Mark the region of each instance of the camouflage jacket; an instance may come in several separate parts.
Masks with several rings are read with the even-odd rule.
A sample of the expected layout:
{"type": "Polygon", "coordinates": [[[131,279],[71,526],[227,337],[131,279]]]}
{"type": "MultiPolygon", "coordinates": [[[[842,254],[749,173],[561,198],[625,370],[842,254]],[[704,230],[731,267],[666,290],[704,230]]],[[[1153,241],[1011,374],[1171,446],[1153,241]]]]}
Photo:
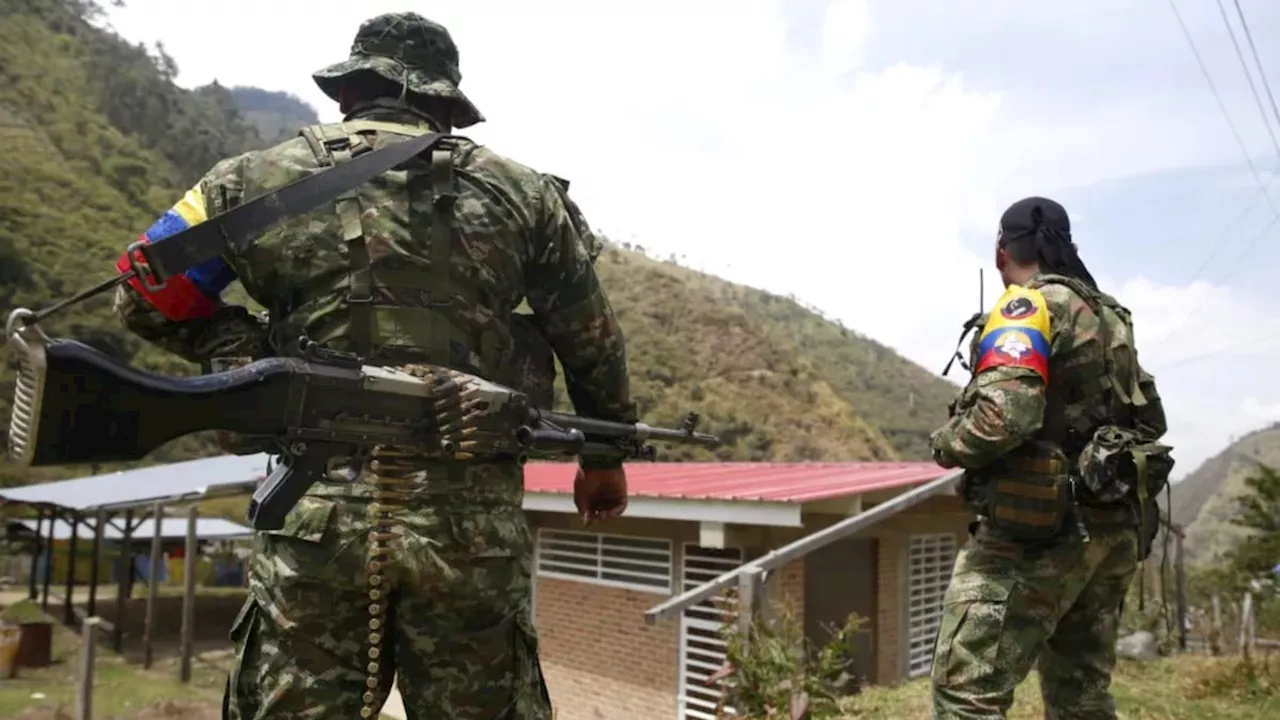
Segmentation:
{"type": "MultiPolygon", "coordinates": [[[[568,392],[578,413],[609,420],[634,421],[623,333],[591,263],[599,246],[577,207],[568,198],[563,181],[541,174],[469,141],[450,141],[457,198],[453,208],[450,272],[469,292],[453,292],[452,319],[466,328],[495,328],[509,336],[509,316],[524,299],[566,371],[568,392]]],[[[319,211],[287,220],[256,238],[236,238],[226,256],[191,270],[178,282],[188,284],[195,299],[185,304],[182,314],[163,313],[131,286],[118,289],[115,310],[127,327],[143,338],[195,363],[233,355],[261,357],[277,353],[262,319],[222,300],[225,289],[238,279],[251,298],[271,311],[272,322],[287,317],[321,343],[341,349],[349,330],[343,279],[350,275],[343,221],[336,210],[319,211]]],[[[314,172],[320,164],[307,139],[299,136],[266,150],[252,152],[220,162],[143,235],[152,243],[255,197],[314,172]]],[[[414,223],[415,213],[431,213],[430,196],[422,198],[404,171],[395,171],[360,187],[358,225],[373,270],[417,282],[430,270],[430,250],[414,223]]],[[[404,108],[373,106],[356,111],[345,120],[377,121],[421,128],[431,121],[404,108]]],[[[413,305],[415,297],[395,297],[395,287],[379,287],[379,302],[400,307],[413,305]]],[[[375,149],[404,138],[377,131],[370,141],[375,149]]],[[[502,369],[477,364],[478,373],[502,381],[502,369]]],[[[394,328],[413,340],[413,329],[394,328]]],[[[475,356],[480,348],[462,348],[475,356]]]]}
{"type": "MultiPolygon", "coordinates": [[[[1059,417],[1069,430],[1097,425],[1108,421],[1110,411],[1102,396],[1087,391],[1103,364],[1103,340],[1108,338],[1114,365],[1112,378],[1134,377],[1140,405],[1134,409],[1133,423],[1148,437],[1159,438],[1167,429],[1163,407],[1152,377],[1139,364],[1128,313],[1108,296],[1098,294],[1097,299],[1116,311],[1103,310],[1111,317],[1105,332],[1092,304],[1059,277],[1042,273],[1028,283],[1028,287],[1010,286],[990,313],[979,322],[982,329],[970,348],[972,378],[961,394],[954,417],[930,437],[935,459],[945,467],[984,468],[1028,442],[1047,439],[1046,418],[1059,417]]],[[[1079,447],[1061,448],[1068,457],[1080,451],[1079,447]]]]}

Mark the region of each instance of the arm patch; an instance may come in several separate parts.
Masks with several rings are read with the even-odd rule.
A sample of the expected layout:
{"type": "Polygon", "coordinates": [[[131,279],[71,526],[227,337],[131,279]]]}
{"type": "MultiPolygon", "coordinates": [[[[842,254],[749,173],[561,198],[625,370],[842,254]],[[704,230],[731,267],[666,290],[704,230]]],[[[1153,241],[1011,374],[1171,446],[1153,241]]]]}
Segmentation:
{"type": "Polygon", "coordinates": [[[1011,285],[1000,298],[995,308],[990,314],[980,336],[978,351],[978,362],[974,371],[975,375],[996,367],[1017,367],[1029,369],[1037,373],[1047,385],[1049,376],[1051,321],[1044,296],[1037,290],[1011,285]]]}
{"type": "MultiPolygon", "coordinates": [[[[167,280],[163,287],[154,292],[146,290],[137,278],[129,279],[129,284],[154,308],[170,321],[186,321],[211,316],[220,303],[220,295],[230,283],[236,280],[235,272],[220,258],[214,258],[167,280]]],[[[198,184],[159,218],[139,239],[145,243],[161,242],[178,233],[208,220],[205,198],[201,188],[198,184]]],[[[125,273],[131,269],[127,254],[121,256],[116,265],[118,272],[125,273]]]]}

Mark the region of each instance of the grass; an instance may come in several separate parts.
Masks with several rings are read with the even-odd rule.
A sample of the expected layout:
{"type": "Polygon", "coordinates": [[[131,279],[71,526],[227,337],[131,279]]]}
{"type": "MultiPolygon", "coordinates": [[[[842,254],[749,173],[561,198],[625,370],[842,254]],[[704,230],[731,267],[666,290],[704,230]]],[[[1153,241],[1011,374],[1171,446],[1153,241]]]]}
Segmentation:
{"type": "MultiPolygon", "coordinates": [[[[1112,689],[1116,698],[1120,720],[1260,720],[1280,717],[1280,673],[1275,669],[1280,663],[1280,658],[1271,657],[1270,680],[1249,681],[1237,658],[1212,658],[1201,655],[1181,655],[1146,663],[1122,660],[1115,673],[1112,689]]],[[[893,688],[873,688],[847,702],[846,718],[863,720],[926,720],[932,717],[928,680],[921,680],[893,688]]],[[[1044,711],[1039,694],[1038,679],[1034,674],[1018,689],[1009,720],[1027,720],[1044,718],[1044,711]]]]}
{"type": "MultiPolygon", "coordinates": [[[[186,717],[192,720],[217,717],[229,658],[193,658],[192,682],[184,684],[179,681],[176,659],[158,661],[151,671],[142,670],[99,644],[96,649],[93,703],[95,718],[134,718],[145,712],[150,717],[186,717]]],[[[68,711],[73,707],[76,687],[76,668],[81,637],[43,613],[35,603],[23,601],[5,608],[4,619],[17,622],[47,621],[54,625],[52,663],[49,667],[35,669],[23,668],[16,679],[0,680],[0,718],[56,718],[59,710],[68,711]]]]}
{"type": "MultiPolygon", "coordinates": [[[[179,681],[179,662],[177,658],[158,659],[150,672],[130,663],[100,643],[96,649],[93,703],[94,717],[100,720],[215,720],[220,717],[221,701],[226,675],[233,660],[229,650],[199,654],[193,658],[191,683],[179,681]]],[[[22,668],[17,679],[0,680],[0,717],[12,720],[61,720],[71,717],[76,687],[76,670],[82,638],[41,611],[35,603],[24,600],[4,608],[0,618],[9,622],[48,622],[54,625],[52,665],[37,669],[22,668]]],[[[390,716],[382,715],[382,720],[391,720],[390,716]]]]}

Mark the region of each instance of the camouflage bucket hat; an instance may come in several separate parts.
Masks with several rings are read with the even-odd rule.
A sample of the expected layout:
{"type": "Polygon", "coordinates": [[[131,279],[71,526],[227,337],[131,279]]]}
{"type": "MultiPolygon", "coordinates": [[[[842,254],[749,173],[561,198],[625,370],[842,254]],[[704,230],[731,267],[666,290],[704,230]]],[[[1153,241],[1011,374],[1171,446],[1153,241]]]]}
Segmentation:
{"type": "Polygon", "coordinates": [[[457,128],[464,128],[484,121],[484,116],[459,88],[461,79],[458,50],[447,29],[413,12],[384,14],[364,22],[357,32],[351,48],[349,59],[313,73],[315,82],[331,99],[338,100],[341,82],[357,72],[371,71],[393,82],[401,84],[411,93],[454,101],[457,109],[453,121],[457,128]]]}

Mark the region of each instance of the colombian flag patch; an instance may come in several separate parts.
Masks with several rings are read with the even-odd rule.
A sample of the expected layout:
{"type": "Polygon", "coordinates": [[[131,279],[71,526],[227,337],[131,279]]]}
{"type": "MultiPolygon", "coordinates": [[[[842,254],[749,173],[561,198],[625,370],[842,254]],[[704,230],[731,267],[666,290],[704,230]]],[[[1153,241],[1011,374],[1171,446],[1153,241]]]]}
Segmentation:
{"type": "Polygon", "coordinates": [[[1037,290],[1010,285],[991,312],[980,337],[978,354],[979,358],[974,374],[998,367],[1019,367],[1033,370],[1048,384],[1051,322],[1044,296],[1037,290]]]}

